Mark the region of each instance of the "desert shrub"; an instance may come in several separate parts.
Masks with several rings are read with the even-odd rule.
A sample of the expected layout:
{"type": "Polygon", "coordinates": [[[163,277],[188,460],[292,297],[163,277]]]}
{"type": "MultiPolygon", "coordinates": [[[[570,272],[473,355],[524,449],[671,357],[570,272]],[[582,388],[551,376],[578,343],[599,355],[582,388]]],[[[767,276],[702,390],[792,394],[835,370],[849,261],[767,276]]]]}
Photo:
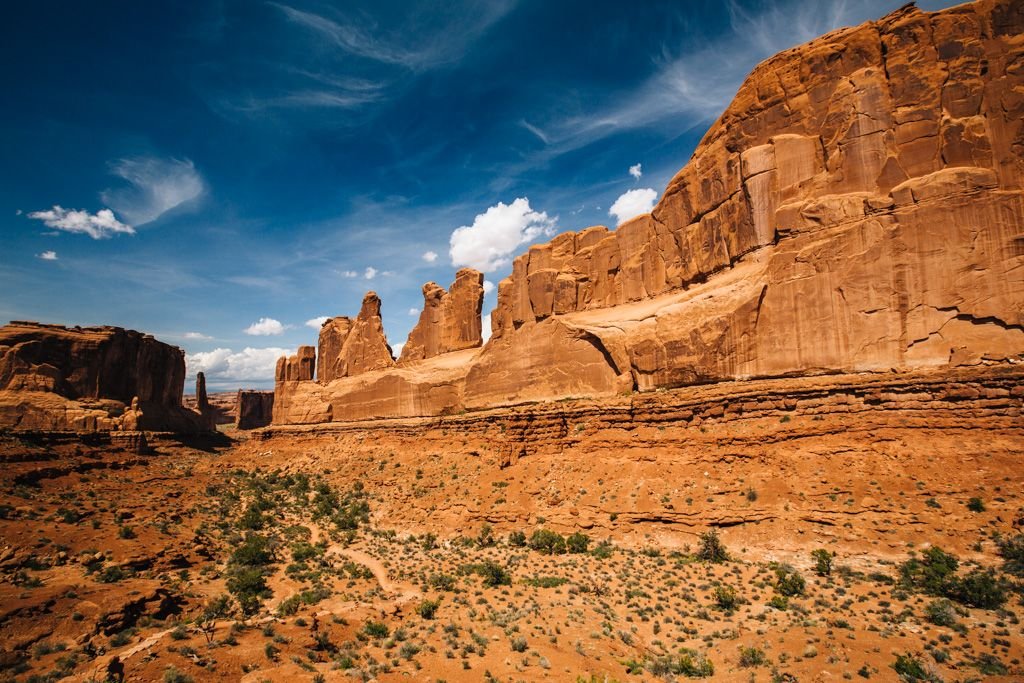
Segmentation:
{"type": "Polygon", "coordinates": [[[255,533],[251,533],[246,535],[242,543],[233,553],[230,559],[231,564],[255,567],[260,567],[270,564],[275,560],[270,540],[265,536],[255,533]]]}
{"type": "Polygon", "coordinates": [[[257,567],[245,566],[234,566],[229,569],[229,575],[226,582],[227,590],[234,596],[243,612],[247,616],[254,614],[259,610],[262,599],[269,597],[271,593],[266,583],[263,570],[257,567]]]}
{"type": "Polygon", "coordinates": [[[997,609],[1006,601],[1007,597],[1005,589],[992,570],[980,569],[975,569],[962,578],[955,581],[952,587],[950,596],[962,603],[974,607],[988,609],[997,609]]]}
{"type": "Polygon", "coordinates": [[[1004,559],[1003,570],[1018,577],[1024,576],[1024,534],[1018,534],[1015,536],[1000,540],[998,544],[998,553],[1004,559]]]}
{"type": "Polygon", "coordinates": [[[955,581],[955,577],[958,566],[958,558],[934,546],[924,551],[921,558],[911,558],[899,566],[900,582],[904,588],[918,590],[928,594],[940,596],[945,595],[950,591],[951,585],[955,581]]]}
{"type": "Polygon", "coordinates": [[[934,674],[926,670],[925,666],[915,657],[909,653],[904,655],[897,655],[896,661],[892,665],[892,667],[898,675],[900,680],[908,682],[929,682],[941,683],[941,679],[934,674]]]}
{"type": "Polygon", "coordinates": [[[449,575],[443,574],[433,574],[428,578],[427,582],[430,587],[436,590],[447,591],[452,591],[455,587],[455,578],[449,575]]]}
{"type": "Polygon", "coordinates": [[[171,665],[166,668],[162,676],[163,683],[192,683],[193,679],[188,675],[178,670],[175,666],[171,665]]]}
{"type": "Polygon", "coordinates": [[[726,585],[720,585],[715,588],[714,595],[715,602],[718,607],[727,611],[732,610],[739,605],[740,601],[739,595],[733,587],[726,585]]]}
{"type": "Polygon", "coordinates": [[[590,542],[590,538],[586,535],[580,532],[576,532],[567,537],[565,541],[567,550],[570,553],[587,553],[590,542]]]}
{"type": "Polygon", "coordinates": [[[517,636],[511,639],[510,645],[511,649],[515,652],[521,653],[526,651],[528,645],[527,640],[521,636],[517,636]]]}
{"type": "Polygon", "coordinates": [[[957,621],[957,616],[955,608],[953,604],[950,600],[943,598],[932,600],[925,608],[925,616],[928,621],[936,625],[941,626],[951,627],[955,625],[957,621]]]}
{"type": "Polygon", "coordinates": [[[811,556],[815,563],[815,572],[820,576],[830,576],[832,571],[834,554],[828,550],[819,548],[811,552],[811,556]]]}
{"type": "Polygon", "coordinates": [[[476,540],[478,547],[489,547],[494,545],[495,541],[492,528],[488,523],[484,523],[481,528],[476,540]]]}
{"type": "Polygon", "coordinates": [[[527,544],[527,539],[525,533],[518,531],[509,532],[508,539],[508,545],[515,547],[525,547],[527,544]]]}
{"type": "MultiPolygon", "coordinates": [[[[678,655],[665,655],[649,658],[645,663],[651,674],[670,680],[675,676],[681,676],[689,678],[707,678],[714,675],[714,665],[702,655],[687,649],[682,649],[678,655]]],[[[638,673],[643,671],[643,667],[639,667],[639,671],[634,671],[631,673],[638,673]]]]}
{"type": "Polygon", "coordinates": [[[556,532],[546,529],[538,529],[531,536],[529,542],[529,547],[534,550],[549,555],[565,553],[566,548],[566,543],[564,538],[556,532]]]}
{"type": "Polygon", "coordinates": [[[134,530],[131,526],[123,525],[119,527],[118,533],[120,538],[128,540],[136,538],[136,534],[134,530]]]}
{"type": "Polygon", "coordinates": [[[979,672],[987,676],[1006,676],[1009,672],[1008,668],[992,653],[983,653],[972,664],[979,672]]]}
{"type": "Polygon", "coordinates": [[[423,600],[417,607],[417,611],[421,618],[428,620],[433,619],[441,601],[435,600],[423,600]]]}
{"type": "Polygon", "coordinates": [[[115,583],[121,581],[129,575],[119,566],[115,565],[109,565],[102,570],[97,576],[97,580],[103,583],[115,583]]]}
{"type": "Polygon", "coordinates": [[[739,666],[746,668],[760,666],[766,662],[766,657],[763,651],[755,647],[740,647],[739,666]]]}
{"type": "Polygon", "coordinates": [[[488,560],[473,567],[473,571],[482,577],[484,586],[491,587],[495,587],[503,585],[511,585],[512,578],[508,571],[492,560],[488,560]]]}
{"type": "Polygon", "coordinates": [[[390,631],[386,624],[370,620],[364,623],[364,625],[362,630],[364,634],[372,638],[383,639],[389,635],[390,631]]]}
{"type": "Polygon", "coordinates": [[[968,500],[967,506],[968,510],[978,513],[984,512],[986,509],[984,503],[982,499],[978,497],[973,497],[968,500]]]}
{"type": "Polygon", "coordinates": [[[298,541],[291,546],[291,552],[293,561],[298,562],[302,562],[306,560],[314,558],[321,554],[322,549],[305,541],[298,541]]]}
{"type": "Polygon", "coordinates": [[[716,530],[713,529],[700,535],[700,545],[697,554],[698,558],[704,561],[712,562],[716,563],[728,561],[729,555],[716,530]]]}
{"type": "Polygon", "coordinates": [[[590,553],[593,557],[603,560],[611,557],[614,551],[614,547],[608,540],[598,543],[590,553]]]}
{"type": "Polygon", "coordinates": [[[267,520],[260,510],[258,506],[251,504],[246,508],[236,524],[237,528],[244,530],[257,531],[262,529],[267,525],[267,520]]]}
{"type": "Polygon", "coordinates": [[[781,595],[787,597],[792,597],[804,595],[806,584],[805,579],[795,570],[780,567],[776,569],[776,580],[775,587],[777,592],[781,595]]]}
{"type": "Polygon", "coordinates": [[[536,587],[547,588],[554,588],[568,583],[568,579],[563,577],[549,576],[539,576],[528,578],[522,581],[524,584],[536,587]]]}

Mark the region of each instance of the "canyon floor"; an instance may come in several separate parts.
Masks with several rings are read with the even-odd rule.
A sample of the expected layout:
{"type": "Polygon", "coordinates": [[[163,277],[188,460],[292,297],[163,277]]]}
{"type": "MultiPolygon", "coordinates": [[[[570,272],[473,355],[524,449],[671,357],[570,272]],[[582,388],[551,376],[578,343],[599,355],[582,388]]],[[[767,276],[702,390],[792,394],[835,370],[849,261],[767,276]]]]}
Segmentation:
{"type": "Polygon", "coordinates": [[[750,681],[903,680],[1020,680],[1024,673],[1022,574],[1024,567],[1024,426],[1019,413],[1021,372],[1014,370],[936,376],[819,378],[755,382],[589,401],[566,401],[422,420],[393,420],[224,433],[230,439],[216,445],[154,437],[146,455],[116,450],[102,440],[38,434],[0,436],[0,681],[105,680],[115,655],[129,681],[478,680],[634,681],[697,678],[750,681]]]}

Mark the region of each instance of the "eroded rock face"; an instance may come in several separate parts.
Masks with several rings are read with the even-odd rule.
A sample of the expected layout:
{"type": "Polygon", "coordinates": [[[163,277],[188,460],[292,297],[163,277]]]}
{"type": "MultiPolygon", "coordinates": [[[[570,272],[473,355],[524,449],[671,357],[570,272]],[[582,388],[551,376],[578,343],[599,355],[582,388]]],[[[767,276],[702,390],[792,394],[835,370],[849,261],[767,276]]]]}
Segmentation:
{"type": "Polygon", "coordinates": [[[423,286],[424,305],[417,323],[403,348],[399,362],[407,362],[426,359],[445,353],[482,346],[481,316],[484,293],[483,287],[484,275],[480,272],[467,267],[458,271],[455,281],[447,292],[433,281],[423,286]]]}
{"type": "Polygon", "coordinates": [[[120,429],[122,415],[132,410],[133,398],[138,415],[131,415],[129,421],[135,429],[196,431],[202,428],[196,414],[181,407],[186,365],[183,351],[142,333],[115,327],[72,328],[30,322],[16,321],[0,329],[0,426],[26,430],[63,430],[86,431],[120,429]]]}
{"type": "Polygon", "coordinates": [[[317,380],[321,382],[329,382],[340,377],[344,376],[342,365],[342,350],[354,323],[348,316],[339,316],[326,320],[320,330],[317,355],[319,359],[319,364],[317,370],[317,380]]]}
{"type": "MultiPolygon", "coordinates": [[[[466,408],[761,377],[895,371],[1020,362],[1024,356],[1024,6],[1020,2],[985,0],[930,14],[909,5],[878,21],[840,30],[775,56],[758,66],[670,184],[655,209],[612,230],[599,226],[560,235],[514,259],[511,276],[500,282],[490,342],[465,360],[461,382],[446,378],[466,408]]],[[[445,364],[444,354],[431,358],[423,349],[433,342],[443,290],[428,286],[422,327],[411,341],[408,358],[423,358],[422,374],[445,364]]],[[[337,407],[366,389],[342,384],[303,403],[303,416],[331,420],[332,408],[315,409],[315,399],[337,407]]],[[[408,410],[431,410],[431,401],[421,401],[408,410]]],[[[400,382],[388,390],[409,391],[400,382]]]]}
{"type": "Polygon", "coordinates": [[[266,426],[270,424],[273,416],[274,392],[270,391],[239,390],[236,403],[236,424],[238,429],[248,430],[266,426]]]}
{"type": "Polygon", "coordinates": [[[342,376],[354,376],[365,372],[392,367],[394,363],[392,350],[386,339],[380,313],[381,301],[377,294],[371,291],[364,296],[360,310],[342,347],[339,365],[342,376]]]}

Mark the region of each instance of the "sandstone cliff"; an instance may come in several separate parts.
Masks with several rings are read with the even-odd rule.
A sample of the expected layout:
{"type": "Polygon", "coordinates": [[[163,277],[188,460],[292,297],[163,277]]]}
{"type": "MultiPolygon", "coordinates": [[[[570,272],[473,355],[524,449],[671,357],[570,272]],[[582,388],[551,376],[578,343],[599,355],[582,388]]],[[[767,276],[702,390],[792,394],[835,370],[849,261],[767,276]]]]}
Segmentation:
{"type": "Polygon", "coordinates": [[[183,351],[139,332],[115,327],[68,328],[63,326],[16,321],[0,329],[0,427],[24,430],[88,431],[122,429],[138,429],[192,432],[203,430],[204,422],[199,415],[182,407],[185,367],[183,351]]]}
{"type": "Polygon", "coordinates": [[[355,381],[289,385],[288,409],[275,410],[276,423],[430,414],[573,396],[596,396],[745,378],[940,368],[1021,361],[1024,351],[1024,4],[1007,0],[982,0],[931,14],[909,5],[878,21],[839,30],[759,64],[668,187],[654,211],[610,230],[600,226],[561,235],[515,259],[511,276],[500,283],[489,344],[454,363],[443,354],[425,358],[415,370],[378,366],[355,381]]]}
{"type": "Polygon", "coordinates": [[[483,285],[484,275],[475,269],[466,268],[458,271],[455,281],[447,292],[433,281],[423,286],[424,305],[420,317],[402,350],[400,362],[421,360],[442,354],[482,346],[481,314],[484,294],[483,285]]]}
{"type": "Polygon", "coordinates": [[[269,391],[239,390],[237,394],[236,409],[236,418],[235,422],[238,429],[247,430],[266,426],[271,423],[273,414],[274,393],[269,391]]]}

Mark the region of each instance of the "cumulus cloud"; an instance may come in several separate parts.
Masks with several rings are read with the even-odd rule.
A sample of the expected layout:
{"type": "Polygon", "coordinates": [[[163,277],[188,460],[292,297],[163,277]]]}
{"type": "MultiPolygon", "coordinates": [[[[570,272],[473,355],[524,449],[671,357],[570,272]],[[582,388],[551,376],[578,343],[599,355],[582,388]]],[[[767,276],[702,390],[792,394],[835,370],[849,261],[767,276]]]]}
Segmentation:
{"type": "Polygon", "coordinates": [[[319,316],[306,321],[304,325],[318,331],[329,318],[328,316],[319,316]]]}
{"type": "Polygon", "coordinates": [[[245,334],[253,336],[264,336],[279,335],[284,333],[287,327],[277,320],[272,318],[261,318],[244,330],[245,334]]]}
{"type": "Polygon", "coordinates": [[[629,167],[629,174],[637,180],[638,180],[643,176],[642,169],[642,164],[638,163],[629,167]]]}
{"type": "Polygon", "coordinates": [[[485,344],[489,339],[492,333],[491,324],[491,314],[488,314],[482,317],[482,340],[485,344]]]}
{"type": "Polygon", "coordinates": [[[416,308],[409,308],[408,311],[408,315],[412,316],[416,316],[420,313],[420,309],[416,308]]]}
{"type": "Polygon", "coordinates": [[[218,348],[211,351],[191,354],[186,357],[188,376],[193,379],[199,371],[203,371],[209,383],[226,383],[244,381],[272,381],[277,359],[289,353],[287,349],[274,347],[264,348],[252,348],[248,347],[239,352],[224,348],[218,348]]]}
{"type": "Polygon", "coordinates": [[[198,341],[209,340],[213,338],[198,332],[193,332],[189,331],[182,335],[184,339],[189,340],[194,340],[198,341]]]}
{"type": "Polygon", "coordinates": [[[437,253],[433,251],[426,251],[422,256],[423,260],[427,262],[432,263],[436,261],[438,257],[437,253]]]}
{"type": "Polygon", "coordinates": [[[111,172],[128,182],[128,187],[109,189],[101,194],[102,200],[135,226],[143,225],[155,220],[168,211],[198,197],[203,192],[203,181],[191,160],[165,159],[150,157],[137,157],[118,160],[112,164],[111,172]]]}
{"type": "Polygon", "coordinates": [[[546,212],[538,212],[531,209],[528,198],[518,198],[510,204],[498,203],[477,216],[471,226],[462,226],[452,232],[450,239],[450,257],[454,266],[470,266],[485,272],[490,272],[508,263],[510,256],[516,248],[543,235],[553,235],[556,229],[557,217],[549,217],[546,212]]]}
{"type": "Polygon", "coordinates": [[[374,279],[378,273],[377,269],[371,267],[367,267],[364,272],[364,279],[370,280],[374,279]]]}
{"type": "Polygon", "coordinates": [[[483,290],[485,295],[490,293],[495,289],[495,285],[490,280],[484,280],[483,285],[483,290]]]}
{"type": "Polygon", "coordinates": [[[32,212],[28,214],[29,218],[42,221],[48,227],[64,232],[85,234],[95,239],[101,239],[108,238],[115,234],[135,234],[133,227],[119,221],[111,210],[106,208],[92,214],[85,210],[65,209],[59,205],[55,205],[49,210],[32,212]]]}
{"type": "Polygon", "coordinates": [[[609,215],[615,216],[619,225],[637,215],[652,212],[658,195],[655,190],[649,188],[629,190],[618,197],[609,210],[609,215]]]}
{"type": "Polygon", "coordinates": [[[37,255],[37,258],[48,261],[53,261],[58,260],[57,252],[50,250],[41,253],[37,255]]]}
{"type": "Polygon", "coordinates": [[[401,342],[396,344],[392,345],[392,349],[393,357],[396,358],[400,357],[402,349],[404,348],[405,342],[401,342]]]}

